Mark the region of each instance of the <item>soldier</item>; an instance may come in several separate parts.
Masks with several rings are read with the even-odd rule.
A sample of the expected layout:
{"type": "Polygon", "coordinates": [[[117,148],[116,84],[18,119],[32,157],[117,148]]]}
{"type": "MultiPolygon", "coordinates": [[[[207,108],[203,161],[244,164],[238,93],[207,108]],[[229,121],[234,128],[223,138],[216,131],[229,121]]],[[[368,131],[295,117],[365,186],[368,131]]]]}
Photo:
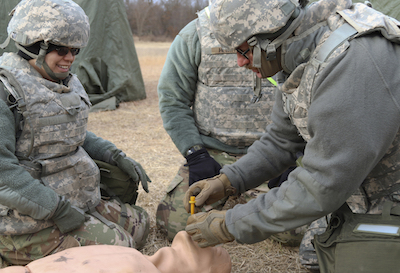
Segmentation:
{"type": "MultiPolygon", "coordinates": [[[[184,230],[188,216],[183,203],[183,196],[190,185],[200,180],[214,176],[219,173],[221,166],[235,162],[246,153],[248,147],[262,135],[270,121],[270,113],[272,109],[274,99],[275,87],[272,83],[266,80],[261,83],[261,79],[256,79],[250,71],[246,71],[237,66],[235,51],[224,51],[210,31],[208,6],[198,13],[198,19],[194,20],[182,29],[171,45],[158,85],[159,105],[164,127],[179,150],[186,160],[169,186],[166,195],[160,203],[157,210],[157,225],[167,236],[171,241],[178,231],[184,230]]],[[[245,202],[253,198],[259,193],[269,191],[266,183],[254,190],[246,193],[238,200],[217,200],[215,204],[206,208],[206,210],[231,206],[237,202],[245,202]]],[[[289,238],[284,234],[280,234],[280,240],[286,243],[296,243],[291,240],[300,242],[302,234],[289,238]]],[[[279,182],[279,177],[269,183],[270,188],[279,182]]]]}
{"type": "MultiPolygon", "coordinates": [[[[298,166],[281,186],[273,189],[250,202],[225,211],[213,210],[207,213],[199,213],[189,217],[186,231],[203,247],[236,240],[241,243],[254,243],[265,239],[276,233],[302,226],[331,213],[347,202],[354,212],[375,214],[382,212],[383,203],[387,200],[393,201],[395,206],[399,204],[400,162],[399,135],[400,117],[400,90],[398,86],[400,79],[400,37],[399,22],[361,3],[354,4],[349,0],[321,0],[306,7],[307,1],[285,0],[252,0],[248,1],[216,0],[211,7],[211,26],[216,38],[224,48],[237,50],[237,65],[251,69],[259,77],[269,77],[276,74],[279,89],[271,117],[273,121],[263,136],[248,149],[248,153],[238,161],[221,169],[222,174],[211,179],[200,181],[190,187],[185,196],[185,207],[189,209],[189,197],[200,192],[196,197],[196,206],[200,207],[235,192],[240,193],[257,186],[282,172],[296,161],[298,166]]],[[[313,263],[308,268],[318,270],[318,264],[313,263]]]]}
{"type": "Polygon", "coordinates": [[[126,210],[122,216],[121,206],[118,202],[101,200],[99,169],[92,159],[105,161],[122,169],[137,183],[140,179],[147,190],[147,176],[141,165],[128,157],[113,144],[86,130],[90,102],[84,89],[77,77],[68,71],[81,48],[85,47],[89,38],[89,21],[83,10],[71,0],[23,0],[14,8],[8,27],[8,39],[14,40],[18,49],[18,53],[4,53],[0,59],[0,112],[0,235],[0,256],[5,264],[24,265],[32,261],[71,247],[98,244],[106,244],[140,248],[144,243],[148,234],[149,222],[148,214],[141,208],[127,204],[123,206],[126,210]]]}

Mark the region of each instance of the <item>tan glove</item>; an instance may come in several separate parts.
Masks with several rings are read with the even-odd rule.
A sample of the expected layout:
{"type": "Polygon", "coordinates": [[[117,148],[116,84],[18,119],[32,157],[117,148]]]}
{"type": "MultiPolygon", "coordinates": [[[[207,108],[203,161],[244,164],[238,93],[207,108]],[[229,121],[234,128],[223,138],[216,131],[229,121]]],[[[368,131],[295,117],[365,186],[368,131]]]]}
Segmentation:
{"type": "Polygon", "coordinates": [[[187,225],[185,229],[187,233],[191,236],[194,241],[198,243],[200,247],[214,246],[221,243],[225,243],[233,241],[235,239],[232,234],[230,234],[227,228],[225,223],[225,219],[226,211],[212,210],[206,213],[204,212],[197,213],[190,216],[187,221],[187,225]]]}
{"type": "Polygon", "coordinates": [[[185,208],[188,213],[190,212],[190,203],[189,205],[190,196],[196,196],[195,201],[196,206],[195,211],[198,212],[201,210],[197,207],[201,207],[205,204],[212,204],[218,201],[227,196],[234,195],[236,192],[236,188],[232,187],[230,182],[228,178],[225,174],[221,174],[211,178],[199,181],[191,185],[185,194],[184,200],[184,204],[185,208]]]}

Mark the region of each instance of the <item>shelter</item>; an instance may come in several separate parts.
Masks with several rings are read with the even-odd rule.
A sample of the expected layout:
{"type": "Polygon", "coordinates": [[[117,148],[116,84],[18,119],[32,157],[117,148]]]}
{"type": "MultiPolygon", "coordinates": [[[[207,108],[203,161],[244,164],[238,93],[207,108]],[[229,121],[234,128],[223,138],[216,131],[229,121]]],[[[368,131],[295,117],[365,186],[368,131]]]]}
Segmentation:
{"type": "MultiPolygon", "coordinates": [[[[71,71],[78,76],[90,98],[93,105],[92,110],[111,110],[116,108],[121,101],[131,101],[145,99],[146,95],[144,84],[131,30],[129,25],[123,0],[74,0],[77,4],[81,6],[89,18],[91,29],[89,43],[76,57],[75,61],[71,67],[71,71]]],[[[0,0],[0,44],[7,39],[7,26],[10,19],[9,12],[18,4],[20,0],[0,0]]],[[[17,50],[12,40],[4,50],[0,48],[0,55],[4,52],[16,52],[17,50]]]]}

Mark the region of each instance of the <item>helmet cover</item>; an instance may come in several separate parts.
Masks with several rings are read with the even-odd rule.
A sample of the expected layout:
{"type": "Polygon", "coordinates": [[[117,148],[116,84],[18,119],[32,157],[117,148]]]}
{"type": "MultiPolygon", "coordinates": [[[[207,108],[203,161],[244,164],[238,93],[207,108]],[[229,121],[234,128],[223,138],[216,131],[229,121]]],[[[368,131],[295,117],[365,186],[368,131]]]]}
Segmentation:
{"type": "Polygon", "coordinates": [[[75,48],[81,48],[86,46],[89,38],[90,28],[88,17],[80,6],[71,0],[22,0],[11,12],[12,17],[7,28],[8,36],[17,43],[23,46],[29,46],[39,41],[75,48]]]}
{"type": "Polygon", "coordinates": [[[216,38],[222,46],[231,49],[236,48],[253,36],[260,34],[273,34],[283,28],[288,22],[299,5],[298,0],[215,0],[210,9],[211,28],[216,38]]]}

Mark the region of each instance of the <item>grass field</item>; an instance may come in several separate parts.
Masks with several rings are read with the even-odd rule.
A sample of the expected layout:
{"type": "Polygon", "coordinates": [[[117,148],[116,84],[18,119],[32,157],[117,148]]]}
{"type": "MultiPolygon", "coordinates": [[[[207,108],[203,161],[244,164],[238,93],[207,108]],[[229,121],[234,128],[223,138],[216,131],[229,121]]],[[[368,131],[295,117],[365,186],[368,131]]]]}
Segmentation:
{"type": "MultiPolygon", "coordinates": [[[[180,154],[163,128],[158,108],[157,85],[170,43],[145,42],[135,41],[136,48],[146,89],[147,99],[140,101],[121,103],[119,108],[114,111],[91,113],[89,119],[89,130],[106,139],[110,140],[131,157],[140,163],[145,169],[152,181],[149,186],[150,195],[140,189],[137,205],[146,209],[151,218],[151,231],[145,247],[141,250],[143,254],[151,255],[160,248],[170,244],[157,230],[155,223],[155,214],[158,203],[164,196],[166,188],[175,175],[180,165],[184,162],[184,158],[180,154]]],[[[274,241],[268,239],[262,242],[252,245],[241,245],[234,242],[224,245],[232,258],[232,273],[257,272],[308,272],[300,266],[298,258],[298,247],[286,247],[274,241]]]]}

